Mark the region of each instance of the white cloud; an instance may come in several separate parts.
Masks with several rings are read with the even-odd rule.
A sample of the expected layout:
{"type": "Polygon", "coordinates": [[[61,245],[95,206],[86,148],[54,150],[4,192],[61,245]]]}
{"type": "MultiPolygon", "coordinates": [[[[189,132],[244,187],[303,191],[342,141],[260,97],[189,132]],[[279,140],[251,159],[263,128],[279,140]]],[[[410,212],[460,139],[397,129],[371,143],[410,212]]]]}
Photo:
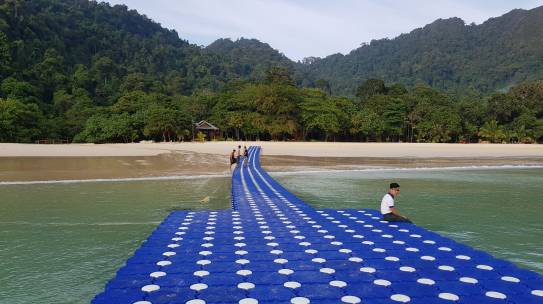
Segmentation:
{"type": "Polygon", "coordinates": [[[489,18],[499,16],[514,8],[522,8],[529,9],[543,4],[543,0],[520,0],[516,1],[500,0],[413,0],[409,1],[391,0],[339,0],[335,1],[317,0],[187,0],[180,1],[164,0],[148,1],[144,0],[110,0],[111,4],[124,4],[144,14],[166,27],[177,30],[182,38],[200,45],[206,45],[219,38],[255,38],[268,43],[295,61],[310,56],[323,57],[337,52],[346,53],[356,48],[363,42],[368,42],[373,39],[392,38],[427,24],[439,18],[461,17],[467,23],[475,22],[480,23],[489,18]]]}

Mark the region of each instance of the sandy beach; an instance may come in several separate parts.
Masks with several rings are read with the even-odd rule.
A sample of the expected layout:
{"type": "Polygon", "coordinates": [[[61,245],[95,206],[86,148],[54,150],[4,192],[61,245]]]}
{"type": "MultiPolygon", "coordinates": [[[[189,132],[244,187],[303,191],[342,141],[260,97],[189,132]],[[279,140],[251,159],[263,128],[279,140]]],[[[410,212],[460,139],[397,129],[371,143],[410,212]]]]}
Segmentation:
{"type": "Polygon", "coordinates": [[[217,142],[189,143],[155,143],[109,144],[98,145],[90,144],[46,145],[26,144],[0,144],[0,181],[27,181],[147,177],[170,176],[229,175],[228,155],[238,144],[245,146],[258,145],[263,148],[262,164],[269,171],[342,170],[373,168],[448,167],[470,166],[543,165],[543,145],[451,144],[370,143],[294,142],[217,142]]]}

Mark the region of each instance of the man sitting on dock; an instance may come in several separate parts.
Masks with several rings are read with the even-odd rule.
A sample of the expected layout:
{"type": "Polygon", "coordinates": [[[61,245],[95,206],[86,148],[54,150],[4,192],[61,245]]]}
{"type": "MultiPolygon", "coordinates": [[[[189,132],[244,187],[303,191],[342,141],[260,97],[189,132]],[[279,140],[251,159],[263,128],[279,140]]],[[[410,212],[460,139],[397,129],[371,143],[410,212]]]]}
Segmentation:
{"type": "Polygon", "coordinates": [[[385,221],[394,222],[405,222],[412,223],[407,217],[401,215],[396,208],[394,202],[394,198],[399,194],[400,190],[400,185],[396,183],[391,183],[389,189],[388,193],[384,195],[381,204],[381,212],[385,221]]]}

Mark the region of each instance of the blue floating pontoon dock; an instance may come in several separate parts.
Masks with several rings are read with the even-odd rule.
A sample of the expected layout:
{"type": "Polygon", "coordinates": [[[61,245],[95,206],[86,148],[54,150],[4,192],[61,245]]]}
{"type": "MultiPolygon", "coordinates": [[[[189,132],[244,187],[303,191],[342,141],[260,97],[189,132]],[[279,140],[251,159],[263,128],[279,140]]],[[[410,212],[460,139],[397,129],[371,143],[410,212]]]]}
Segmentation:
{"type": "Polygon", "coordinates": [[[464,303],[511,303],[520,304],[543,303],[543,277],[534,272],[521,269],[510,263],[411,224],[385,222],[377,210],[315,210],[281,186],[259,166],[259,147],[250,147],[249,166],[240,166],[234,171],[232,183],[232,210],[214,211],[174,211],[166,218],[105,287],[104,291],[92,299],[94,304],[110,303],[145,304],[185,303],[189,304],[220,303],[244,304],[261,303],[464,303]]]}

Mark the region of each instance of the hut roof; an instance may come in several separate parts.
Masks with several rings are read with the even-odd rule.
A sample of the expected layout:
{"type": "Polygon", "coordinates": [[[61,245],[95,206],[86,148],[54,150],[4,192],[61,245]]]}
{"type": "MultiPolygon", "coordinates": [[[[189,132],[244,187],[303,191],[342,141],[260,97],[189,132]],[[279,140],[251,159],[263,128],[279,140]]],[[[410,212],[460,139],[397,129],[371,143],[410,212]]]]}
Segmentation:
{"type": "Polygon", "coordinates": [[[201,121],[195,124],[195,128],[198,130],[218,130],[220,129],[210,123],[204,120],[201,121]]]}

